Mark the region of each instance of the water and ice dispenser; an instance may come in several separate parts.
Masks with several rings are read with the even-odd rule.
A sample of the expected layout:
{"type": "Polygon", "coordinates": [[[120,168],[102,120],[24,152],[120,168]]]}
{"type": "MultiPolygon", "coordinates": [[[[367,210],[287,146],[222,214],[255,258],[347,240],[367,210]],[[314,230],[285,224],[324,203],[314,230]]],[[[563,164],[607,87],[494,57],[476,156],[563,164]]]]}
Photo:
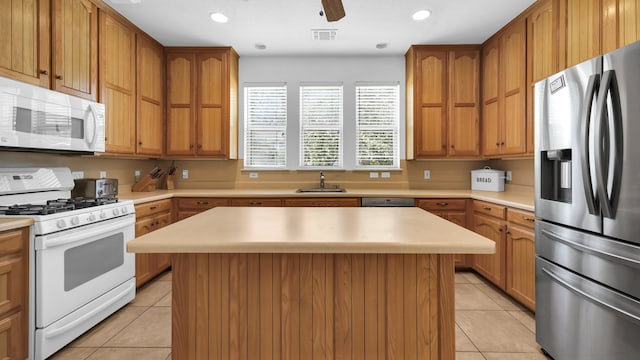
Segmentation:
{"type": "Polygon", "coordinates": [[[541,162],[540,166],[541,172],[541,197],[548,200],[571,203],[572,199],[572,156],[571,149],[552,150],[542,151],[541,162]]]}

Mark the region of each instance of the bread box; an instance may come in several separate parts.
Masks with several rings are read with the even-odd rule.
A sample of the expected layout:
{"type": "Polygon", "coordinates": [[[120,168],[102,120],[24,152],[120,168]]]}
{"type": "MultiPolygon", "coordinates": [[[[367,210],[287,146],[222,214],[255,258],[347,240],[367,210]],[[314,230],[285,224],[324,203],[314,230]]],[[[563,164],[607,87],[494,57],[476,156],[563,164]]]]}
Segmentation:
{"type": "Polygon", "coordinates": [[[504,186],[505,174],[503,170],[499,170],[488,168],[486,168],[471,171],[471,189],[474,190],[501,192],[504,191],[504,186]]]}

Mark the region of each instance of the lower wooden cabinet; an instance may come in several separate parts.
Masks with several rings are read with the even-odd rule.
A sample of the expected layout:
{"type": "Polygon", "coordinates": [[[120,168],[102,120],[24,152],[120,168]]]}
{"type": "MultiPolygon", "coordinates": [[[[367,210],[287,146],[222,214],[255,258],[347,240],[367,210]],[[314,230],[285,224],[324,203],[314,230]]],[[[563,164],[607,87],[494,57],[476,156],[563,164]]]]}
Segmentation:
{"type": "Polygon", "coordinates": [[[532,311],[535,311],[535,249],[534,214],[512,209],[508,209],[507,212],[506,253],[506,268],[507,274],[505,291],[532,311]]]}
{"type": "MultiPolygon", "coordinates": [[[[136,205],[136,237],[149,233],[172,223],[172,206],[171,199],[167,199],[136,205]]],[[[140,286],[147,282],[171,266],[171,254],[136,253],[136,286],[140,286]]]]}
{"type": "MultiPolygon", "coordinates": [[[[450,221],[460,226],[467,228],[468,227],[466,207],[467,208],[467,199],[416,199],[416,206],[428,211],[434,214],[450,221]]],[[[455,267],[459,269],[470,267],[469,255],[457,254],[454,257],[455,267]]]]}
{"type": "Polygon", "coordinates": [[[484,255],[474,254],[472,264],[473,269],[502,289],[504,289],[506,281],[505,260],[505,232],[506,225],[503,219],[491,217],[475,213],[473,216],[473,231],[482,235],[494,241],[496,248],[496,253],[484,255]]]}
{"type": "Polygon", "coordinates": [[[195,197],[191,197],[187,198],[174,198],[176,210],[176,221],[182,220],[206,210],[219,206],[229,206],[231,203],[230,199],[226,198],[195,197]]]}
{"type": "Polygon", "coordinates": [[[231,206],[238,206],[259,207],[278,207],[282,206],[282,200],[279,198],[232,198],[231,201],[231,206]]]}
{"type": "Polygon", "coordinates": [[[29,232],[28,228],[0,232],[0,359],[25,359],[28,354],[28,252],[28,244],[29,232]]]}

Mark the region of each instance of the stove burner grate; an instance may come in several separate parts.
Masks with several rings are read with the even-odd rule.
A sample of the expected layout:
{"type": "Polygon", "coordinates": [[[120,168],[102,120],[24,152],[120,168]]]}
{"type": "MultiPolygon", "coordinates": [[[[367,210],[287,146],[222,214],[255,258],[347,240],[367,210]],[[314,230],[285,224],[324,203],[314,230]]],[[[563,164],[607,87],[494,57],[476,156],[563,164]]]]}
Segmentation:
{"type": "Polygon", "coordinates": [[[117,198],[70,198],[68,199],[64,199],[48,200],[46,204],[20,204],[8,206],[0,206],[0,215],[46,215],[63,212],[103,205],[117,203],[117,198]]]}

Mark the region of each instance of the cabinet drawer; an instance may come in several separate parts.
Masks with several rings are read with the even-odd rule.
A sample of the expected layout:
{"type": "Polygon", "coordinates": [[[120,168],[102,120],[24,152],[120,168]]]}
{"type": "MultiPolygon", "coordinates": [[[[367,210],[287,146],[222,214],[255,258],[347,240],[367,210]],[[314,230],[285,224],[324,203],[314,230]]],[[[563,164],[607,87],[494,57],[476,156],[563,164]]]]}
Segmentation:
{"type": "Polygon", "coordinates": [[[136,222],[136,237],[138,237],[161,228],[170,224],[171,222],[171,213],[159,214],[161,215],[152,216],[144,218],[139,218],[136,222]]]}
{"type": "Polygon", "coordinates": [[[294,198],[296,199],[290,198],[292,199],[284,199],[284,206],[295,207],[360,207],[360,198],[294,198]]]}
{"type": "Polygon", "coordinates": [[[236,199],[231,199],[231,206],[245,206],[266,207],[278,207],[283,205],[281,199],[267,198],[238,198],[236,199]]]}
{"type": "Polygon", "coordinates": [[[136,216],[137,218],[141,218],[158,213],[171,211],[171,199],[165,199],[167,200],[162,200],[141,204],[135,206],[136,216]]]}
{"type": "Polygon", "coordinates": [[[507,211],[507,220],[511,223],[523,226],[529,228],[533,229],[535,226],[535,216],[533,213],[509,208],[507,211]]]}
{"type": "Polygon", "coordinates": [[[473,210],[476,212],[495,217],[502,219],[505,219],[506,207],[487,202],[474,200],[473,203],[473,210]]]}
{"type": "Polygon", "coordinates": [[[431,211],[433,210],[437,211],[458,210],[466,210],[466,199],[417,199],[417,206],[423,209],[431,211]]]}
{"type": "Polygon", "coordinates": [[[226,198],[177,198],[178,209],[188,209],[203,210],[208,209],[219,206],[229,206],[230,200],[226,198]]]}
{"type": "Polygon", "coordinates": [[[28,350],[27,343],[28,336],[26,318],[27,312],[18,312],[0,319],[0,337],[3,341],[0,344],[0,359],[26,359],[28,350]]]}

